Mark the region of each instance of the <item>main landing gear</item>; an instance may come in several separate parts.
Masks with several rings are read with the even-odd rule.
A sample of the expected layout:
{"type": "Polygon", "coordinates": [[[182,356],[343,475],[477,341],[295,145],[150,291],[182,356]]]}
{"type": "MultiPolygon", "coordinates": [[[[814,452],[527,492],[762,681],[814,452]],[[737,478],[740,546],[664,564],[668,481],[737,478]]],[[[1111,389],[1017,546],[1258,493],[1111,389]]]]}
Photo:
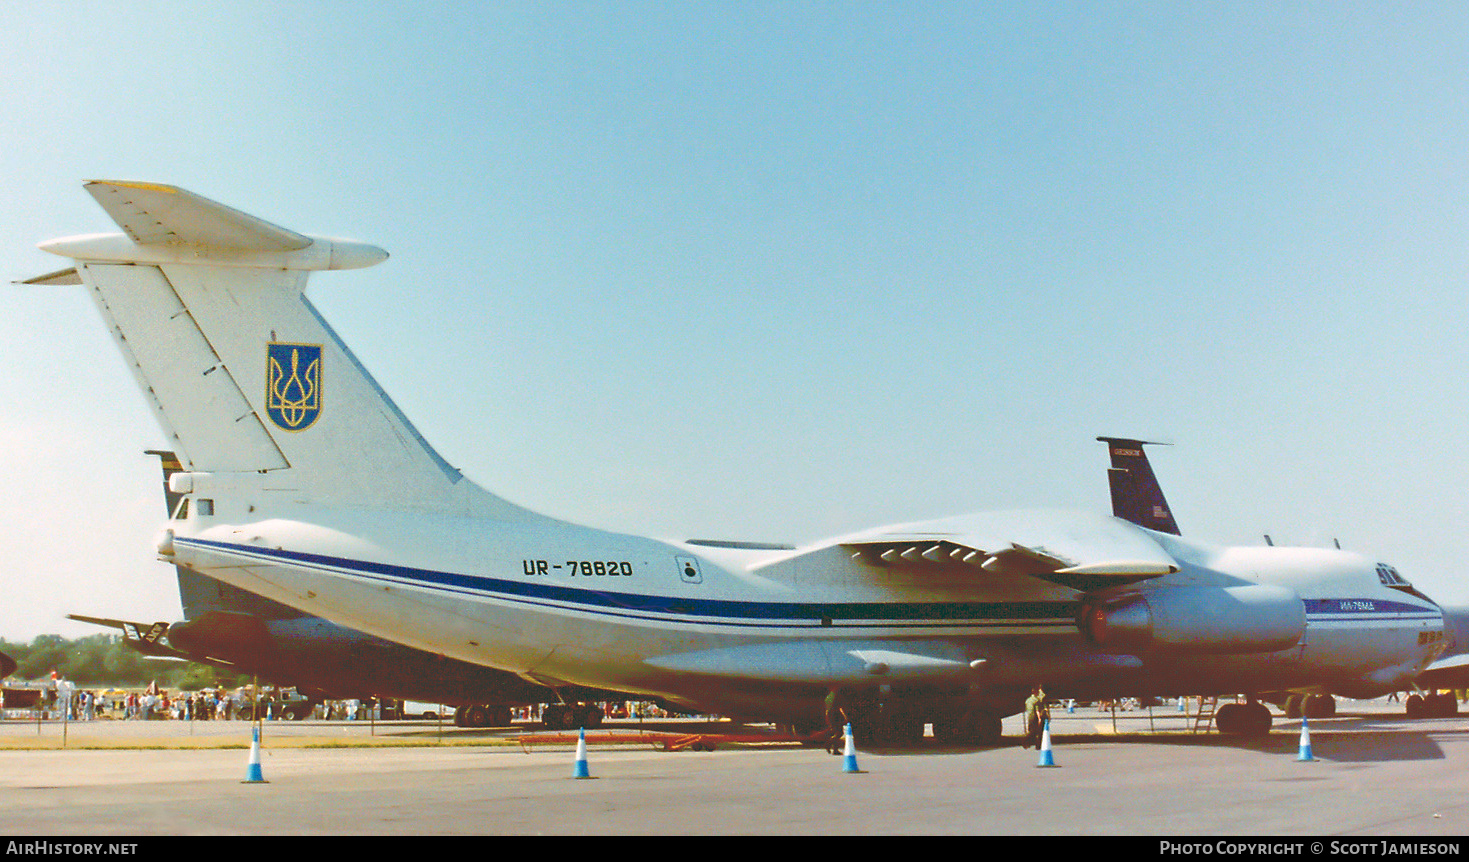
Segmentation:
{"type": "Polygon", "coordinates": [[[1431,692],[1424,694],[1415,693],[1407,697],[1405,703],[1406,715],[1410,718],[1440,718],[1457,716],[1459,709],[1458,701],[1453,691],[1445,693],[1431,692]]]}
{"type": "Polygon", "coordinates": [[[458,727],[480,728],[489,727],[507,727],[511,725],[511,712],[508,706],[474,704],[466,706],[457,707],[454,714],[453,724],[458,727]]]}
{"type": "Polygon", "coordinates": [[[1257,701],[1251,700],[1245,703],[1228,703],[1220,706],[1214,715],[1215,726],[1221,734],[1248,737],[1262,737],[1268,734],[1273,722],[1273,717],[1268,707],[1257,701]]]}
{"type": "MultiPolygon", "coordinates": [[[[850,721],[857,744],[863,746],[904,748],[921,745],[925,739],[925,724],[932,724],[934,741],[941,745],[984,747],[1000,745],[1002,738],[1002,718],[999,713],[985,708],[943,709],[932,713],[916,710],[901,704],[884,704],[874,710],[850,709],[850,721]]],[[[834,727],[833,753],[841,753],[841,727],[834,727]]]]}
{"type": "Polygon", "coordinates": [[[981,707],[957,712],[946,713],[935,717],[932,722],[935,741],[945,745],[995,746],[1001,743],[1003,733],[1001,716],[995,712],[981,707]]]}
{"type": "Polygon", "coordinates": [[[601,727],[604,716],[603,710],[595,704],[551,704],[543,708],[542,715],[543,726],[548,730],[592,729],[601,727]]]}

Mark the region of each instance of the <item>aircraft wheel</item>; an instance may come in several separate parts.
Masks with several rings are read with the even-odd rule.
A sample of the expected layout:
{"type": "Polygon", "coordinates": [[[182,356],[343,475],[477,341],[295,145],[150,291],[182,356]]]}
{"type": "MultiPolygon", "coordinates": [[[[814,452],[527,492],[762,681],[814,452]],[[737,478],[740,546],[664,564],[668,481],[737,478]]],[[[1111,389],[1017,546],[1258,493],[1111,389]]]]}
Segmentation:
{"type": "Polygon", "coordinates": [[[1407,697],[1405,703],[1405,712],[1408,718],[1418,718],[1425,717],[1427,713],[1425,699],[1420,695],[1414,694],[1407,697]]]}
{"type": "Polygon", "coordinates": [[[1453,693],[1447,694],[1434,694],[1425,699],[1425,715],[1432,717],[1452,717],[1458,714],[1458,701],[1453,693]]]}
{"type": "Polygon", "coordinates": [[[1307,698],[1304,707],[1304,715],[1308,718],[1329,718],[1334,716],[1336,712],[1335,698],[1330,695],[1314,695],[1307,698]]]}
{"type": "Polygon", "coordinates": [[[604,717],[602,711],[595,706],[588,705],[586,706],[578,706],[572,709],[569,724],[573,726],[588,729],[593,729],[601,726],[604,717]]]}
{"type": "Polygon", "coordinates": [[[1273,724],[1273,717],[1268,707],[1258,702],[1245,704],[1244,719],[1242,723],[1241,733],[1246,736],[1255,737],[1267,736],[1273,724]]]}
{"type": "Polygon", "coordinates": [[[571,728],[572,716],[569,708],[561,704],[553,704],[546,707],[543,712],[543,723],[546,729],[553,730],[563,730],[571,728]]]}
{"type": "Polygon", "coordinates": [[[487,727],[489,723],[489,712],[487,706],[476,704],[466,708],[464,720],[467,727],[476,728],[480,728],[487,727]]]}
{"type": "Polygon", "coordinates": [[[1238,704],[1229,703],[1218,707],[1214,716],[1214,723],[1217,730],[1220,734],[1231,735],[1237,732],[1237,726],[1238,704]]]}
{"type": "Polygon", "coordinates": [[[1293,694],[1287,697],[1284,707],[1285,716],[1292,719],[1301,718],[1304,712],[1304,702],[1307,696],[1299,694],[1293,694]]]}

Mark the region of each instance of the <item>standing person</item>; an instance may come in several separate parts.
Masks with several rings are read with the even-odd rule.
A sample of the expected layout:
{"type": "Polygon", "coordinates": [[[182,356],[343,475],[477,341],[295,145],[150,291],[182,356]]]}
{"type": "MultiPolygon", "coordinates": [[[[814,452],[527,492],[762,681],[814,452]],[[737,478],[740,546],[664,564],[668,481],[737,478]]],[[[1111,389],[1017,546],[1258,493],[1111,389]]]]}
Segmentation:
{"type": "Polygon", "coordinates": [[[1050,716],[1045,693],[1041,684],[1033,685],[1031,694],[1025,702],[1026,735],[1023,743],[1025,748],[1035,747],[1039,750],[1042,740],[1042,735],[1044,727],[1050,716]]]}
{"type": "Polygon", "coordinates": [[[824,715],[828,730],[839,734],[844,732],[844,727],[848,720],[847,715],[837,689],[833,687],[828,693],[824,702],[824,715]]]}

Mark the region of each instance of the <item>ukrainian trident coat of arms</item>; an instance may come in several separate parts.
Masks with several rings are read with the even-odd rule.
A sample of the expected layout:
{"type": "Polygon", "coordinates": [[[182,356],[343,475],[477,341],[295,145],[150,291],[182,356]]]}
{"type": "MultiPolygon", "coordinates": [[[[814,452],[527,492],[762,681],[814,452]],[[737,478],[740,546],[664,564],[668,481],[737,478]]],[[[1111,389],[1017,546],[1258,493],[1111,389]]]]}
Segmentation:
{"type": "Polygon", "coordinates": [[[280,343],[267,343],[266,412],[273,423],[286,431],[301,431],[311,426],[320,415],[322,404],[322,349],[320,345],[280,343]]]}

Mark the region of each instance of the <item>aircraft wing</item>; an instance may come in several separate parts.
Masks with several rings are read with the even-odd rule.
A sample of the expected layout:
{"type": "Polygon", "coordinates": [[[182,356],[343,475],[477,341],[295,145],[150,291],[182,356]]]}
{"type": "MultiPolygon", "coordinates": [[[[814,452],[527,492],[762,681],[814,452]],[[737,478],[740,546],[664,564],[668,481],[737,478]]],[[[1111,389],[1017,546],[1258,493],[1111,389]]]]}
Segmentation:
{"type": "Polygon", "coordinates": [[[891,527],[848,538],[838,543],[857,560],[872,566],[926,568],[965,566],[994,575],[1032,577],[1084,591],[1159,577],[1179,571],[1178,562],[1144,532],[1120,520],[1079,513],[1023,512],[978,515],[891,527]]]}

